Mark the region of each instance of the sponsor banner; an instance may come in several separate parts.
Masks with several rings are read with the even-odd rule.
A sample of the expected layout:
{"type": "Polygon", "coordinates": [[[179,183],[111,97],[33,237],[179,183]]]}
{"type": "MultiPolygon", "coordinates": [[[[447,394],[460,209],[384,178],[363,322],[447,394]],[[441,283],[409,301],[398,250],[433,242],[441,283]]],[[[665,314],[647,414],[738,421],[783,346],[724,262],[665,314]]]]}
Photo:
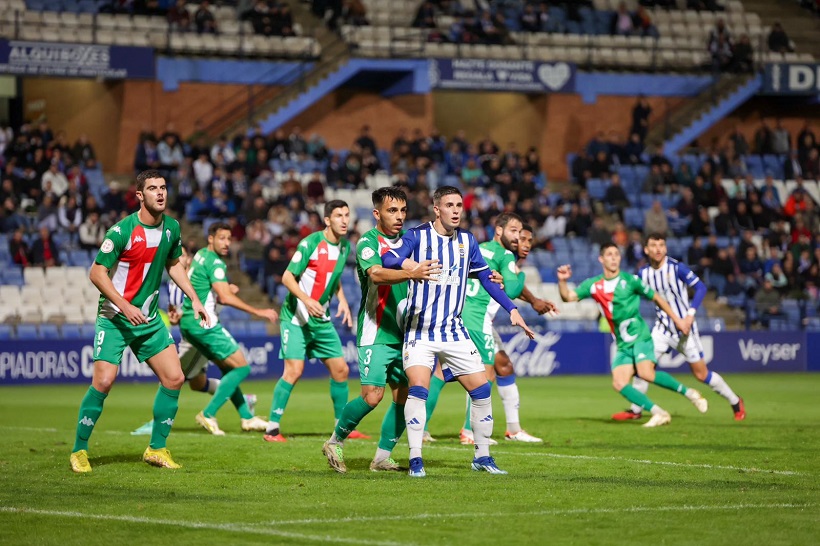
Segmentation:
{"type": "Polygon", "coordinates": [[[153,79],[155,75],[154,49],[150,48],[99,45],[17,41],[0,40],[0,73],[19,76],[38,76],[115,79],[153,79]]]}
{"type": "MultiPolygon", "coordinates": [[[[714,371],[740,372],[793,371],[819,370],[820,334],[768,332],[722,332],[701,337],[705,360],[714,371]],[[808,357],[810,343],[812,348],[813,360],[808,357]]],[[[530,340],[521,332],[507,332],[501,334],[503,344],[513,363],[518,375],[536,377],[563,374],[608,374],[614,345],[609,334],[593,333],[565,333],[549,332],[537,334],[535,340],[530,340]]],[[[93,373],[93,346],[90,340],[47,340],[5,341],[0,348],[0,385],[50,383],[89,383],[93,373]]],[[[273,379],[282,376],[283,363],[279,356],[279,337],[259,337],[237,336],[238,341],[251,367],[251,379],[273,379]]],[[[131,351],[127,351],[120,366],[119,381],[156,382],[156,378],[146,364],[138,361],[131,351]]],[[[358,377],[355,337],[345,334],[342,338],[344,356],[351,369],[351,377],[358,377]]],[[[689,367],[681,355],[663,355],[658,366],[673,372],[686,373],[689,367]]],[[[312,361],[305,367],[304,378],[327,377],[327,370],[319,361],[312,361]]],[[[211,366],[208,373],[216,378],[220,375],[219,370],[211,366]]]]}
{"type": "Polygon", "coordinates": [[[777,94],[820,95],[820,63],[775,63],[766,65],[762,93],[777,94]]]}
{"type": "Polygon", "coordinates": [[[806,349],[807,367],[807,371],[820,371],[820,332],[807,333],[807,345],[806,349]]]}
{"type": "Polygon", "coordinates": [[[430,83],[433,88],[446,89],[503,91],[541,93],[562,92],[573,92],[575,88],[576,67],[573,63],[559,62],[544,62],[521,60],[450,59],[430,59],[430,83]]]}

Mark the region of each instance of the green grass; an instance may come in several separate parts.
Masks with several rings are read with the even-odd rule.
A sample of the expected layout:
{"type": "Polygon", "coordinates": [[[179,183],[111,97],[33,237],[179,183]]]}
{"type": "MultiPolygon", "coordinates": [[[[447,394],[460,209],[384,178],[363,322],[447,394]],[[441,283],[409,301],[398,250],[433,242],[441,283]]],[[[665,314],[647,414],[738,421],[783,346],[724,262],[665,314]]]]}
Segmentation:
{"type": "MultiPolygon", "coordinates": [[[[149,418],[155,386],[121,383],[114,388],[90,443],[92,475],[72,475],[68,463],[79,403],[86,386],[48,386],[0,388],[0,544],[314,544],[331,541],[355,544],[696,544],[816,544],[820,539],[820,404],[820,374],[729,375],[729,383],[747,400],[748,420],[736,424],[727,403],[706,388],[711,410],[702,416],[682,397],[653,388],[649,395],[674,414],[671,426],[645,430],[637,422],[613,423],[607,417],[626,406],[604,377],[560,377],[518,380],[522,396],[522,421],[529,432],[545,438],[545,445],[501,443],[494,451],[498,463],[510,476],[494,476],[470,472],[471,448],[458,445],[457,434],[463,414],[464,394],[458,386],[446,387],[430,430],[440,441],[424,449],[428,478],[414,481],[403,474],[376,474],[369,471],[383,408],[368,417],[359,429],[375,436],[373,441],[348,441],[346,446],[347,476],[329,470],[320,447],[331,431],[332,417],[326,381],[305,381],[296,387],[283,426],[288,444],[265,444],[259,434],[240,433],[237,413],[229,406],[218,414],[227,437],[211,437],[196,427],[193,417],[206,402],[206,396],[185,390],[169,446],[183,470],[171,471],[149,467],[139,460],[148,440],[128,433],[149,418]]],[[[260,415],[269,409],[273,382],[250,382],[244,391],[258,393],[260,415]]],[[[503,412],[496,394],[496,437],[503,433],[503,412]]],[[[395,450],[397,460],[406,461],[407,449],[404,440],[395,450]]],[[[678,377],[692,385],[692,376],[678,377]]]]}

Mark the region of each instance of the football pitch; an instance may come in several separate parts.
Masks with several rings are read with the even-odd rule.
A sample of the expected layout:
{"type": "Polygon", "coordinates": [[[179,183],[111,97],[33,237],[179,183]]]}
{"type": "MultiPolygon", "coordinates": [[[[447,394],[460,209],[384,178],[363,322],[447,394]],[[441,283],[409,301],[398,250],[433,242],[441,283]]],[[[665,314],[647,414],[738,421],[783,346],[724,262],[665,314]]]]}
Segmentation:
{"type": "MultiPolygon", "coordinates": [[[[644,430],[640,422],[612,423],[610,414],[627,406],[611,388],[608,377],[559,377],[519,379],[522,423],[528,432],[545,439],[544,445],[504,442],[503,410],[494,388],[496,460],[508,477],[470,471],[472,448],[458,444],[458,432],[464,413],[464,392],[457,385],[446,386],[429,430],[439,441],[425,446],[426,479],[411,479],[404,473],[374,473],[369,470],[385,405],[370,415],[359,428],[374,439],[345,442],[348,475],[333,473],[320,450],[333,425],[327,380],[304,381],[296,387],[281,427],[289,443],[267,444],[258,433],[240,433],[238,416],[230,404],[217,415],[226,437],[212,437],[195,425],[194,416],[207,402],[207,396],[184,388],[169,448],[183,470],[157,469],[140,462],[149,437],[129,433],[150,418],[155,385],[121,383],[114,387],[90,442],[91,475],[73,475],[68,464],[79,403],[87,386],[0,387],[0,544],[309,544],[332,543],[371,545],[486,544],[705,544],[764,545],[818,544],[820,532],[820,374],[726,375],[730,385],[745,399],[748,418],[735,423],[729,404],[688,375],[676,376],[708,397],[711,409],[703,416],[683,397],[652,387],[649,394],[674,416],[670,426],[644,430]]],[[[267,416],[274,382],[248,382],[243,390],[259,395],[257,414],[267,416]]],[[[394,452],[396,460],[406,465],[407,446],[403,439],[394,452]]],[[[351,381],[351,396],[358,394],[358,384],[351,381]]]]}

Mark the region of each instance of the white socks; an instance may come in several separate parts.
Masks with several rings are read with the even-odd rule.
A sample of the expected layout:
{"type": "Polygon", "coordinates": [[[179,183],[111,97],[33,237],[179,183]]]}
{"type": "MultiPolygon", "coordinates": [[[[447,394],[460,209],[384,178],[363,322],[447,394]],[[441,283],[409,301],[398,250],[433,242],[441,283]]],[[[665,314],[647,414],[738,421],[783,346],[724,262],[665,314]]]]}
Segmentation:
{"type": "Polygon", "coordinates": [[[491,398],[486,398],[472,399],[471,408],[471,421],[475,445],[475,454],[476,458],[489,456],[489,442],[493,429],[493,424],[491,398]]]}
{"type": "MultiPolygon", "coordinates": [[[[633,388],[634,388],[643,394],[647,393],[649,385],[650,383],[640,378],[637,375],[633,377],[632,384],[633,388]]],[[[642,407],[632,403],[630,410],[634,413],[638,414],[642,413],[642,407]]]]}
{"type": "Polygon", "coordinates": [[[722,377],[716,372],[710,371],[704,382],[718,394],[727,399],[730,404],[735,406],[739,401],[739,397],[735,394],[722,377]]]}
{"type": "Polygon", "coordinates": [[[207,386],[207,392],[212,395],[215,393],[220,383],[220,380],[215,378],[210,378],[206,381],[208,381],[207,386]]]}
{"type": "MultiPolygon", "coordinates": [[[[424,398],[417,396],[412,393],[408,398],[404,409],[407,437],[410,450],[409,459],[417,458],[422,456],[423,434],[424,428],[426,421],[426,399],[427,389],[423,389],[423,393],[419,392],[418,394],[423,394],[424,398]]],[[[411,391],[414,389],[422,389],[421,387],[411,387],[411,391]]]]}
{"type": "Polygon", "coordinates": [[[499,377],[497,388],[503,404],[507,426],[507,431],[513,434],[521,431],[519,414],[520,394],[517,386],[514,382],[510,385],[502,385],[499,377]]]}

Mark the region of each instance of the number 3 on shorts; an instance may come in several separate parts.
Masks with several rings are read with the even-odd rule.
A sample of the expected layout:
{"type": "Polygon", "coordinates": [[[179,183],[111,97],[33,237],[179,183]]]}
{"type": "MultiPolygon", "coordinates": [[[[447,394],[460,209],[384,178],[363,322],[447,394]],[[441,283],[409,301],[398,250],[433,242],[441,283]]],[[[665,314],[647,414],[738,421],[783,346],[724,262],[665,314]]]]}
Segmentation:
{"type": "Polygon", "coordinates": [[[369,365],[371,361],[372,353],[372,349],[367,349],[365,352],[365,357],[363,363],[365,366],[369,366],[369,365]]]}

